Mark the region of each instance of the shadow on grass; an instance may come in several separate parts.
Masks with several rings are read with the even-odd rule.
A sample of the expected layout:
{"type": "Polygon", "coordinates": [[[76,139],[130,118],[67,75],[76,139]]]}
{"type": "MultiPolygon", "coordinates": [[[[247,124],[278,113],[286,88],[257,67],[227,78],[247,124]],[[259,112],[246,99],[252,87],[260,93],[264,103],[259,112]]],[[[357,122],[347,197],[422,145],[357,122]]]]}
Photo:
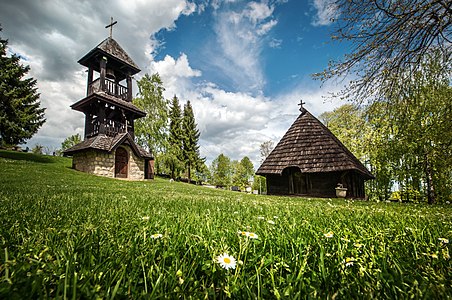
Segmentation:
{"type": "Polygon", "coordinates": [[[45,163],[54,163],[55,161],[50,158],[43,155],[40,155],[31,153],[27,153],[12,151],[8,151],[0,150],[0,157],[15,160],[22,160],[34,162],[45,163]]]}

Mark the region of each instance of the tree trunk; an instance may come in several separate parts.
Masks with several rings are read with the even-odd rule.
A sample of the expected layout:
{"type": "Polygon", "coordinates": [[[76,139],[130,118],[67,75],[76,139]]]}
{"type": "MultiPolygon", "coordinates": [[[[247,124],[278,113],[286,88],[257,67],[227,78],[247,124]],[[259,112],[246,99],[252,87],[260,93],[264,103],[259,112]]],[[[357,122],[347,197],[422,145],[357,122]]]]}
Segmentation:
{"type": "Polygon", "coordinates": [[[425,156],[425,170],[427,186],[427,192],[428,204],[433,204],[436,202],[436,198],[434,186],[433,177],[433,173],[429,159],[427,153],[425,156]]]}
{"type": "Polygon", "coordinates": [[[191,166],[189,162],[188,167],[188,182],[191,183],[191,166]]]}

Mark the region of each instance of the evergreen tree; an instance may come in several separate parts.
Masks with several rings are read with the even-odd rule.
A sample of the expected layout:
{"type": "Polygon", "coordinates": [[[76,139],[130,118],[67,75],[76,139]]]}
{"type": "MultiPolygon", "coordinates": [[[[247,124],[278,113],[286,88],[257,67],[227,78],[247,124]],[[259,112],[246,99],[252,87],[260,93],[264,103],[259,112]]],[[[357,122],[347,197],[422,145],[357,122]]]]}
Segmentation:
{"type": "Polygon", "coordinates": [[[36,87],[36,80],[32,78],[22,79],[29,71],[31,67],[21,65],[19,56],[14,54],[10,57],[6,56],[7,41],[0,38],[0,146],[21,144],[32,137],[45,122],[44,114],[45,108],[40,108],[39,94],[36,87]]]}
{"type": "Polygon", "coordinates": [[[183,119],[182,124],[184,138],[183,139],[183,158],[187,171],[188,179],[191,180],[191,171],[194,166],[197,171],[205,159],[200,157],[198,141],[199,141],[200,132],[197,128],[192,108],[189,100],[184,107],[183,119]]]}
{"type": "Polygon", "coordinates": [[[169,145],[165,160],[166,164],[170,170],[171,174],[171,178],[175,179],[179,174],[180,170],[183,169],[183,140],[184,138],[182,128],[182,117],[181,110],[178,98],[175,95],[171,101],[169,117],[170,122],[169,133],[169,137],[168,141],[169,145]]]}

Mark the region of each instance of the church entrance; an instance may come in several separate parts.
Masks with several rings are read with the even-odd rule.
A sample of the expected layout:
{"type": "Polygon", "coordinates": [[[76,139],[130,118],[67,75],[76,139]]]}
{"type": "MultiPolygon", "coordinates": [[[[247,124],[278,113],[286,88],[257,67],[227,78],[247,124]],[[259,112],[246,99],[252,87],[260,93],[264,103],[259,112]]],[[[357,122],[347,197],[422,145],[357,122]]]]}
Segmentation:
{"type": "Polygon", "coordinates": [[[128,153],[124,148],[120,147],[119,146],[116,150],[115,159],[115,177],[122,178],[127,178],[128,172],[128,153]]]}
{"type": "Polygon", "coordinates": [[[306,175],[301,173],[300,169],[296,167],[291,167],[284,170],[284,172],[286,172],[288,180],[288,190],[289,194],[293,194],[298,195],[307,193],[306,176],[306,175]]]}

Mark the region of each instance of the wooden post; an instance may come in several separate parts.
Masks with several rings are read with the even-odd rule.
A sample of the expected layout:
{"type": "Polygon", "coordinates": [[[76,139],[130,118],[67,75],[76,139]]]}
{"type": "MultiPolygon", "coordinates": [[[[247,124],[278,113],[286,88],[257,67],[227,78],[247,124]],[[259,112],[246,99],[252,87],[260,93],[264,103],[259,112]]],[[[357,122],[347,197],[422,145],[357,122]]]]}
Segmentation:
{"type": "Polygon", "coordinates": [[[91,65],[90,65],[88,69],[87,87],[87,96],[89,96],[90,92],[91,85],[93,80],[93,69],[91,65]]]}
{"type": "Polygon", "coordinates": [[[132,100],[132,78],[129,73],[126,78],[127,84],[127,101],[131,102],[132,100]]]}
{"type": "Polygon", "coordinates": [[[106,70],[107,58],[103,56],[100,62],[100,89],[101,91],[105,91],[106,89],[105,81],[106,75],[106,70]]]}
{"type": "Polygon", "coordinates": [[[88,112],[86,112],[85,115],[85,127],[84,138],[85,140],[88,136],[88,135],[92,133],[92,123],[91,125],[92,119],[92,115],[88,112]]]}
{"type": "Polygon", "coordinates": [[[106,130],[105,125],[106,120],[105,103],[104,105],[101,101],[100,106],[98,120],[99,118],[99,134],[105,134],[106,130]]]}

